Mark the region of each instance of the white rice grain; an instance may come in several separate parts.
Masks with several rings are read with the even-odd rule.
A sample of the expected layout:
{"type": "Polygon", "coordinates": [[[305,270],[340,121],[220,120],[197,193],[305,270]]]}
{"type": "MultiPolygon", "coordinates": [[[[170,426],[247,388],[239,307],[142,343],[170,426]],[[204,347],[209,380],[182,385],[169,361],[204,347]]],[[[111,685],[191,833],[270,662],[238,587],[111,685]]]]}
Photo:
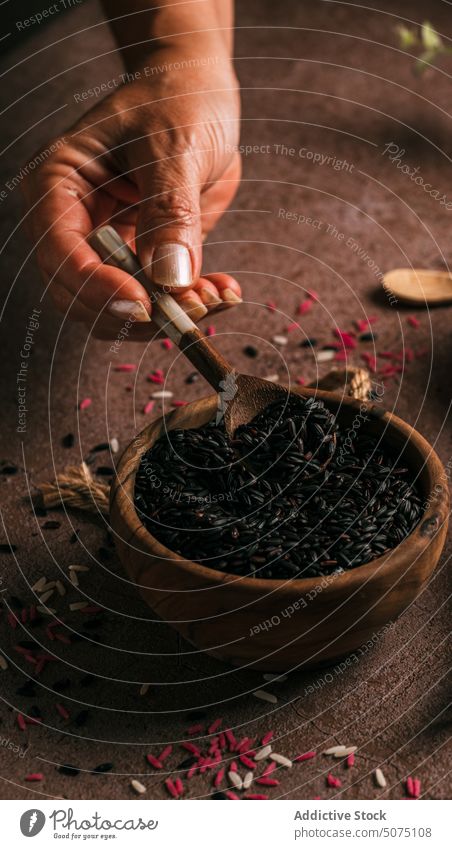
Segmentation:
{"type": "Polygon", "coordinates": [[[278,682],[283,683],[288,680],[288,676],[284,674],[278,675],[279,674],[265,673],[263,675],[264,680],[268,682],[278,682]]]}
{"type": "Polygon", "coordinates": [[[265,759],[269,756],[272,751],[272,746],[270,745],[266,745],[266,746],[259,750],[254,757],[254,761],[258,762],[265,759]]]}
{"type": "Polygon", "coordinates": [[[166,390],[162,390],[160,391],[154,392],[151,397],[154,399],[167,399],[172,398],[174,393],[170,391],[166,390]]]}
{"type": "Polygon", "coordinates": [[[353,754],[357,751],[358,746],[351,746],[347,747],[342,747],[342,751],[337,751],[334,755],[335,758],[340,758],[353,754]]]}
{"type": "Polygon", "coordinates": [[[231,770],[228,774],[228,778],[232,785],[238,789],[241,790],[243,786],[243,782],[240,776],[237,772],[233,772],[231,770]]]}
{"type": "Polygon", "coordinates": [[[286,336],[280,335],[274,335],[272,341],[273,341],[275,345],[284,346],[286,346],[288,342],[288,338],[286,336]]]}
{"type": "Polygon", "coordinates": [[[83,565],[73,564],[68,567],[69,572],[86,572],[90,571],[89,567],[83,565]]]}
{"type": "Polygon", "coordinates": [[[317,362],[323,362],[333,360],[336,355],[336,351],[332,350],[325,350],[323,351],[318,351],[315,355],[317,362]]]}
{"type": "Polygon", "coordinates": [[[139,694],[142,696],[146,695],[150,687],[150,684],[148,683],[143,683],[140,688],[139,694]]]}
{"type": "Polygon", "coordinates": [[[293,764],[291,760],[281,754],[272,752],[270,755],[270,759],[279,764],[287,768],[291,768],[293,764]]]}
{"type": "Polygon", "coordinates": [[[263,690],[257,690],[252,693],[258,699],[269,702],[275,704],[279,701],[275,695],[263,690]]]}
{"type": "Polygon", "coordinates": [[[243,780],[243,789],[245,790],[249,789],[252,783],[254,776],[253,772],[252,771],[248,771],[245,775],[244,779],[243,780]]]}
{"type": "Polygon", "coordinates": [[[54,593],[54,589],[50,589],[41,596],[40,595],[39,601],[41,605],[45,605],[46,603],[54,593]]]}
{"type": "Polygon", "coordinates": [[[118,453],[119,451],[119,442],[117,438],[113,437],[110,441],[110,448],[113,454],[114,453],[118,453]]]}
{"type": "Polygon", "coordinates": [[[42,577],[38,579],[34,585],[31,588],[32,591],[38,593],[42,591],[45,586],[47,582],[47,578],[43,575],[42,577]]]}
{"type": "Polygon", "coordinates": [[[387,782],[385,777],[381,769],[377,768],[374,773],[375,784],[376,783],[378,787],[384,788],[387,786],[387,782]]]}
{"type": "Polygon", "coordinates": [[[85,601],[83,602],[79,602],[71,603],[68,608],[72,611],[78,611],[83,609],[88,606],[89,602],[85,601]]]}
{"type": "Polygon", "coordinates": [[[65,596],[66,594],[66,589],[62,581],[58,580],[56,582],[56,587],[57,591],[61,597],[65,596]]]}
{"type": "Polygon", "coordinates": [[[79,583],[78,574],[76,571],[73,570],[69,572],[69,577],[71,582],[74,587],[79,587],[79,583]]]}
{"type": "Polygon", "coordinates": [[[0,656],[0,669],[3,669],[1,670],[6,671],[8,668],[8,664],[6,659],[1,653],[0,656]]]}
{"type": "Polygon", "coordinates": [[[145,793],[146,793],[146,787],[139,781],[135,779],[132,779],[130,783],[132,788],[137,794],[141,795],[145,793]]]}
{"type": "Polygon", "coordinates": [[[55,608],[48,607],[45,605],[39,604],[36,606],[36,610],[44,615],[55,616],[57,612],[55,608]]]}

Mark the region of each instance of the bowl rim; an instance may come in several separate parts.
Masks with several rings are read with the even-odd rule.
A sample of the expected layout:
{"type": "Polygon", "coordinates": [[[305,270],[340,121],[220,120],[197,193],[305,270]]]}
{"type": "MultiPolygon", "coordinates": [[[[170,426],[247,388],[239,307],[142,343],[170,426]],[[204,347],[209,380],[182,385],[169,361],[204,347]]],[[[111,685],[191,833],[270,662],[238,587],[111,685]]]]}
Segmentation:
{"type": "Polygon", "coordinates": [[[447,524],[449,509],[449,490],[442,484],[446,479],[445,469],[435,450],[417,430],[402,419],[371,401],[365,401],[333,392],[296,386],[290,389],[303,397],[315,397],[326,402],[332,402],[340,409],[344,406],[367,414],[374,420],[384,421],[386,425],[402,434],[406,446],[410,442],[414,444],[424,460],[419,468],[428,474],[430,492],[425,494],[425,500],[428,504],[415,528],[405,539],[387,553],[357,567],[342,572],[303,578],[254,578],[220,571],[188,559],[168,548],[149,532],[136,512],[133,497],[136,473],[141,457],[148,449],[152,438],[157,439],[164,429],[170,430],[185,426],[186,415],[189,411],[216,409],[216,394],[209,395],[163,414],[149,424],[133,438],[121,456],[111,490],[110,511],[114,504],[132,535],[123,543],[133,546],[132,539],[142,543],[149,554],[171,562],[184,571],[189,571],[212,588],[216,585],[237,584],[243,592],[254,595],[265,590],[270,593],[277,591],[293,594],[294,589],[302,595],[316,589],[322,580],[331,579],[324,589],[353,590],[383,572],[388,575],[406,565],[407,554],[414,564],[423,553],[443,526],[447,524]],[[136,450],[137,443],[141,444],[140,451],[136,450]],[[125,466],[127,473],[122,481],[125,466]],[[442,521],[438,522],[443,513],[442,521]]]}

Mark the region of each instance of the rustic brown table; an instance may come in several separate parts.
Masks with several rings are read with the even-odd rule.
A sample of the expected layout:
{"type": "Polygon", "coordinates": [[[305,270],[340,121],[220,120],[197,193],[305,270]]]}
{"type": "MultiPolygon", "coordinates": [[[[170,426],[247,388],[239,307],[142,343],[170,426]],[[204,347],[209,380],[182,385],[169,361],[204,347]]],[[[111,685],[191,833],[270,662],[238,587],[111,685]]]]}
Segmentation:
{"type": "MultiPolygon", "coordinates": [[[[275,706],[256,700],[249,692],[263,684],[261,674],[230,670],[183,643],[143,605],[108,544],[106,520],[60,511],[35,516],[30,499],[40,481],[87,456],[95,445],[116,436],[122,448],[147,421],[142,411],[151,391],[144,375],[156,366],[169,370],[176,356],[155,343],[141,350],[125,342],[118,356],[105,343],[88,339],[83,327],[64,324],[46,299],[41,302],[41,285],[21,226],[20,168],[97,99],[80,93],[120,75],[122,67],[98,3],[89,2],[36,28],[2,58],[2,157],[0,161],[2,276],[5,305],[2,322],[1,541],[18,547],[2,557],[0,589],[4,597],[0,644],[9,666],[2,672],[1,769],[3,797],[129,798],[131,777],[140,776],[151,798],[167,797],[162,777],[148,766],[143,755],[184,737],[194,711],[206,712],[208,723],[220,715],[242,738],[275,730],[275,748],[289,755],[342,743],[359,746],[352,769],[320,756],[290,771],[281,769],[281,785],[269,790],[271,798],[403,798],[408,774],[420,777],[425,798],[447,798],[447,551],[422,595],[393,627],[381,634],[345,668],[292,673],[286,683],[264,685],[279,697],[275,706]],[[71,643],[49,640],[43,625],[10,626],[6,606],[17,610],[32,603],[31,585],[41,576],[60,578],[74,562],[91,567],[56,605],[67,620],[71,643]],[[46,664],[33,695],[23,695],[23,685],[35,667],[13,646],[32,639],[59,658],[46,664]],[[33,310],[37,310],[26,377],[26,428],[17,433],[17,376],[33,310]],[[67,612],[69,603],[87,598],[105,612],[89,616],[67,612]],[[41,715],[42,723],[19,730],[17,712],[41,715]],[[140,365],[132,377],[113,371],[117,358],[140,365]],[[380,765],[387,779],[387,791],[377,790],[372,771],[380,765]],[[327,790],[326,776],[331,766],[343,787],[327,790]],[[62,775],[57,767],[67,762],[79,767],[79,776],[62,775]],[[26,784],[25,776],[38,771],[46,777],[39,784],[26,784]],[[77,401],[88,395],[92,406],[78,416],[77,401]],[[111,772],[93,775],[92,768],[111,762],[111,772]],[[73,432],[74,447],[64,448],[62,438],[73,432]],[[139,696],[140,685],[151,681],[147,696],[139,696]],[[66,720],[58,713],[57,702],[70,713],[66,720]]],[[[314,379],[316,362],[295,331],[283,350],[269,344],[274,334],[284,333],[308,287],[317,290],[321,300],[301,319],[303,332],[321,346],[333,342],[333,327],[352,329],[354,320],[373,315],[377,351],[411,349],[403,370],[385,381],[384,403],[424,433],[450,469],[452,442],[450,422],[451,308],[411,310],[389,302],[380,285],[381,272],[402,265],[445,268],[452,258],[450,212],[399,166],[407,164],[434,190],[452,200],[451,58],[420,76],[414,73],[414,60],[399,50],[394,27],[407,8],[402,1],[353,6],[342,3],[250,0],[237,3],[237,68],[243,91],[242,143],[253,148],[244,155],[243,182],[236,200],[205,247],[205,269],[235,272],[244,287],[245,305],[215,321],[219,346],[244,370],[314,379]],[[247,343],[257,346],[260,356],[250,361],[242,351],[247,343]],[[391,143],[404,152],[392,162],[385,151],[391,143]],[[263,305],[273,299],[281,312],[272,313],[263,305]]],[[[446,3],[411,2],[410,17],[418,23],[428,17],[440,32],[452,36],[450,14],[446,3]]],[[[206,393],[204,381],[186,385],[190,368],[179,360],[168,378],[176,398],[191,399],[206,393]]],[[[187,784],[189,797],[209,797],[212,782],[208,772],[187,784]]],[[[359,364],[372,345],[360,342],[350,361],[359,364]]],[[[172,771],[184,758],[180,749],[167,760],[172,771]]],[[[109,454],[98,454],[93,467],[110,464],[109,454]]]]}

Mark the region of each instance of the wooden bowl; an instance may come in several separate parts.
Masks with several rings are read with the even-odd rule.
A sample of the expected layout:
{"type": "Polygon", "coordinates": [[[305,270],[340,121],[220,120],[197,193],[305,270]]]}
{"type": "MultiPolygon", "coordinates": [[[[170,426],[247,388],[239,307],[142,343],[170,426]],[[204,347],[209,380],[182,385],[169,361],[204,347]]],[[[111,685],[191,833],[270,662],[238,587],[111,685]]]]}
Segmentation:
{"type": "Polygon", "coordinates": [[[145,529],[134,508],[135,474],[143,454],[165,429],[201,427],[216,415],[216,395],[186,405],[153,422],[135,438],[122,456],[111,494],[111,524],[119,557],[143,597],[157,615],[168,622],[196,647],[235,666],[248,666],[267,671],[279,671],[319,665],[339,658],[375,639],[385,624],[396,619],[417,596],[437,564],[446,537],[449,508],[447,478],[442,463],[427,441],[398,417],[382,411],[378,404],[341,397],[334,393],[303,389],[299,394],[320,397],[343,425],[351,427],[358,414],[370,417],[362,426],[375,435],[383,434],[387,446],[404,457],[403,461],[415,472],[425,505],[425,512],[413,532],[391,552],[371,562],[336,576],[286,580],[244,578],[220,572],[187,560],[165,547],[145,529]]]}

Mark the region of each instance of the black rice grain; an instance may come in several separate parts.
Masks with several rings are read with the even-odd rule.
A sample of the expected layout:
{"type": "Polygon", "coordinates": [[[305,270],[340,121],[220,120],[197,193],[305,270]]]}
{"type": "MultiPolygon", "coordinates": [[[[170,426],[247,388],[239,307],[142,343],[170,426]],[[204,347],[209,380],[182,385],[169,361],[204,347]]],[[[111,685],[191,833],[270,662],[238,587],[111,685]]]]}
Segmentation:
{"type": "Polygon", "coordinates": [[[135,503],[138,514],[149,531],[173,552],[221,571],[244,576],[285,579],[326,575],[354,568],[378,557],[398,545],[412,530],[422,515],[421,497],[412,483],[409,470],[396,463],[375,437],[368,434],[364,428],[340,428],[321,401],[300,398],[274,402],[245,426],[238,428],[230,442],[223,425],[209,424],[197,430],[174,429],[163,434],[143,457],[136,476],[135,503]]]}

